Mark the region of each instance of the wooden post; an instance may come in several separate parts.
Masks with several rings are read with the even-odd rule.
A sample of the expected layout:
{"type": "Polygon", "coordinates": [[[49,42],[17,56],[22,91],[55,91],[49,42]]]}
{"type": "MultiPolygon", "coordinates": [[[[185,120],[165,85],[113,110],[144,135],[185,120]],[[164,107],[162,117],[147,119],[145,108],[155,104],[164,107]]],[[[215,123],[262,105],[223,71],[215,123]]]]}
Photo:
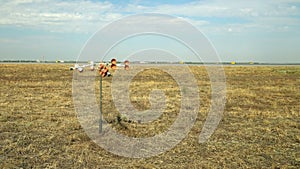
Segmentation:
{"type": "Polygon", "coordinates": [[[100,114],[99,121],[99,134],[103,133],[102,132],[102,120],[103,122],[102,117],[102,77],[100,74],[100,111],[99,116],[100,114]]]}

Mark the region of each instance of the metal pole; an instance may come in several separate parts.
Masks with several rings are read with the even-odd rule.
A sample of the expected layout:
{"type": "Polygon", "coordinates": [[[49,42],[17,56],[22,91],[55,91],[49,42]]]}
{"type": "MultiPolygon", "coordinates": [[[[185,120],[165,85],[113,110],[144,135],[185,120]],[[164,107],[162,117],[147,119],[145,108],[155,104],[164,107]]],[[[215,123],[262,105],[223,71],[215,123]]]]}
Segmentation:
{"type": "Polygon", "coordinates": [[[100,114],[99,125],[99,134],[103,133],[102,132],[102,77],[100,74],[100,111],[99,116],[100,114]]]}

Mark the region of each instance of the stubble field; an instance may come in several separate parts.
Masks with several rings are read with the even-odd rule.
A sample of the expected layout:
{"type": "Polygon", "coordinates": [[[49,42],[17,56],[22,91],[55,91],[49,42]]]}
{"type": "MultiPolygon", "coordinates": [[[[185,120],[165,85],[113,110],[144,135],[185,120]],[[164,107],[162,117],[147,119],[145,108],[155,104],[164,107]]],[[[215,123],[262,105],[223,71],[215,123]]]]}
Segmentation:
{"type": "MultiPolygon", "coordinates": [[[[73,102],[72,91],[73,72],[68,70],[70,65],[60,64],[0,64],[0,83],[1,87],[0,100],[0,168],[300,168],[300,66],[224,66],[227,87],[226,96],[226,104],[222,119],[214,133],[206,143],[199,144],[198,139],[210,106],[210,94],[211,90],[210,81],[204,67],[198,66],[189,67],[197,80],[201,101],[197,119],[188,136],[172,149],[154,157],[133,159],[115,155],[105,150],[92,141],[85,132],[79,123],[73,102]]],[[[133,80],[130,86],[130,99],[134,107],[139,110],[145,110],[151,107],[148,97],[152,89],[159,89],[165,92],[166,100],[166,108],[161,116],[156,120],[150,123],[140,123],[121,117],[114,107],[110,93],[112,77],[103,79],[103,116],[116,131],[132,137],[151,137],[166,130],[175,120],[179,110],[181,98],[178,86],[169,74],[152,69],[148,69],[137,75],[133,80]]],[[[95,79],[96,96],[99,96],[99,80],[95,79]]]]}

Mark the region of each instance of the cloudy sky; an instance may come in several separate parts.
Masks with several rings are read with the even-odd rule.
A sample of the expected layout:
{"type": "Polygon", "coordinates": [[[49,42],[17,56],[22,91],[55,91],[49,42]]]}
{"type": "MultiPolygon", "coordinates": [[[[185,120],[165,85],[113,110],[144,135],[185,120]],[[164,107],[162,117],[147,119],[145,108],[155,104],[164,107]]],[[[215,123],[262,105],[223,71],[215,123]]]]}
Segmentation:
{"type": "Polygon", "coordinates": [[[112,22],[129,15],[145,13],[159,13],[179,17],[196,26],[211,42],[215,47],[222,61],[243,61],[289,63],[300,63],[300,0],[254,0],[250,1],[238,0],[201,0],[197,1],[191,0],[140,0],[107,1],[95,0],[68,0],[64,1],[56,0],[0,0],[0,60],[13,59],[26,59],[31,60],[42,59],[43,55],[48,60],[76,60],[82,48],[93,34],[101,28],[112,22]]]}

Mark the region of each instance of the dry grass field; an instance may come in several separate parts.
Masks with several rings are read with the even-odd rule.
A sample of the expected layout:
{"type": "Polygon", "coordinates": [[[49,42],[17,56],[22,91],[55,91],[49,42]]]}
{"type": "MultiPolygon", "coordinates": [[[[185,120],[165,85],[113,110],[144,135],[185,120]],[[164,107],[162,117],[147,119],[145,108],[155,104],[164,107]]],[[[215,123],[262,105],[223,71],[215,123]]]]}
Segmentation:
{"type": "MultiPolygon", "coordinates": [[[[196,66],[190,67],[198,83],[201,102],[201,107],[196,121],[188,136],[172,149],[155,157],[133,159],[118,156],[106,151],[91,140],[84,131],[79,122],[74,107],[72,93],[72,84],[73,72],[68,70],[70,65],[58,64],[0,64],[0,83],[1,87],[0,100],[0,168],[150,168],[300,168],[300,66],[229,66],[225,67],[227,91],[227,101],[222,120],[214,133],[206,143],[199,144],[198,139],[210,105],[210,82],[204,67],[196,66]]],[[[104,117],[115,130],[128,136],[143,137],[150,137],[167,129],[177,116],[180,103],[180,93],[178,87],[174,81],[168,74],[150,69],[138,75],[134,78],[130,87],[131,92],[130,99],[135,108],[139,110],[144,110],[150,107],[147,97],[153,88],[158,88],[166,92],[167,102],[167,108],[159,119],[148,124],[133,122],[123,119],[118,123],[118,112],[113,110],[109,89],[111,84],[111,78],[104,78],[103,83],[104,96],[103,101],[104,117]],[[108,114],[107,110],[112,110],[108,114]]],[[[99,94],[97,82],[95,86],[99,94]]]]}

